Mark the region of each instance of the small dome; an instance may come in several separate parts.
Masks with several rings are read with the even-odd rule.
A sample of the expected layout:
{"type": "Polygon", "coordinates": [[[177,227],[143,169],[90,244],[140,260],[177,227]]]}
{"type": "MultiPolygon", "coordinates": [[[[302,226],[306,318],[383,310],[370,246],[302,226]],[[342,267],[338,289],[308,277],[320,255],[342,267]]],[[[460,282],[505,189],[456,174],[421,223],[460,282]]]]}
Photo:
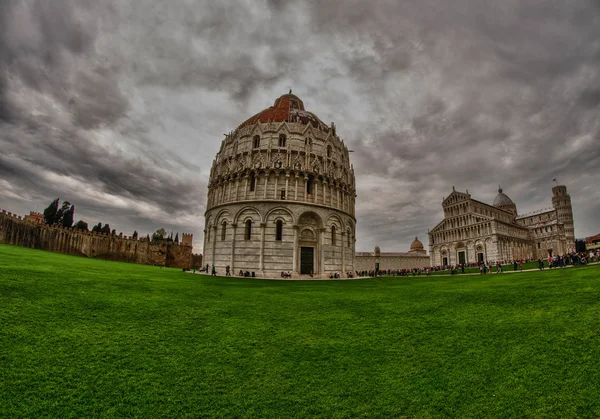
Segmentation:
{"type": "Polygon", "coordinates": [[[375,256],[379,257],[380,255],[380,250],[379,246],[376,246],[374,250],[375,256]]]}
{"type": "Polygon", "coordinates": [[[418,237],[415,237],[415,239],[412,243],[410,247],[410,252],[422,252],[424,251],[424,247],[422,243],[418,239],[418,237]]]}
{"type": "Polygon", "coordinates": [[[498,194],[494,200],[493,205],[493,206],[497,207],[501,207],[510,205],[514,205],[514,203],[507,195],[503,193],[502,188],[498,188],[498,194]]]}

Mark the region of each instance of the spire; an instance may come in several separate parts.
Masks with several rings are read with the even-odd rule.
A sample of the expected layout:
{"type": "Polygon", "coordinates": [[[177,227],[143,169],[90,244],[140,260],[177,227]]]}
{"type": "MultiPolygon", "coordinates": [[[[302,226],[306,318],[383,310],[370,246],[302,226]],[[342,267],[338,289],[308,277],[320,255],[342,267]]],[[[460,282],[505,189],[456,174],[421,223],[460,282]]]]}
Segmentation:
{"type": "Polygon", "coordinates": [[[498,188],[498,193],[502,193],[503,192],[502,189],[500,185],[498,185],[499,189],[498,188]]]}

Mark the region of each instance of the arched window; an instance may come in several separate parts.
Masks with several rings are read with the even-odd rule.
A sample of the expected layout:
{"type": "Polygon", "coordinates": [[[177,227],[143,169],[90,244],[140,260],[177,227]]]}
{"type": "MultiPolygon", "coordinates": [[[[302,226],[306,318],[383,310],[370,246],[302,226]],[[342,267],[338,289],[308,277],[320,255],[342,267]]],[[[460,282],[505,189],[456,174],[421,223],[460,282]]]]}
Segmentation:
{"type": "Polygon", "coordinates": [[[250,190],[251,192],[255,191],[256,181],[254,172],[251,172],[250,177],[250,190]]]}
{"type": "Polygon", "coordinates": [[[279,144],[278,142],[279,147],[285,147],[286,145],[286,136],[285,134],[281,134],[279,137],[279,144]]]}
{"type": "Polygon", "coordinates": [[[259,135],[255,135],[253,141],[253,148],[255,148],[255,149],[260,147],[260,137],[259,135]]]}
{"type": "Polygon", "coordinates": [[[278,241],[282,241],[283,226],[283,222],[280,220],[279,219],[276,223],[276,240],[278,241]]]}
{"type": "Polygon", "coordinates": [[[348,248],[351,248],[351,234],[349,230],[347,233],[347,242],[348,248]]]}
{"type": "Polygon", "coordinates": [[[251,240],[252,228],[252,222],[251,220],[247,220],[245,224],[245,240],[251,240]]]}
{"type": "Polygon", "coordinates": [[[285,200],[286,196],[286,192],[285,189],[281,189],[281,200],[285,200]]]}
{"type": "Polygon", "coordinates": [[[332,153],[332,149],[331,145],[328,145],[327,148],[327,157],[330,158],[331,158],[332,153]]]}
{"type": "Polygon", "coordinates": [[[224,241],[226,237],[226,232],[227,222],[223,222],[222,225],[221,236],[221,240],[224,241]]]}
{"type": "Polygon", "coordinates": [[[308,178],[306,186],[307,190],[307,194],[310,195],[312,194],[314,179],[312,175],[308,178]]]}
{"type": "Polygon", "coordinates": [[[207,236],[207,242],[210,242],[210,231],[212,227],[210,226],[209,226],[206,232],[207,236]]]}
{"type": "Polygon", "coordinates": [[[331,244],[335,246],[336,244],[336,229],[335,225],[332,225],[331,230],[331,244]]]}

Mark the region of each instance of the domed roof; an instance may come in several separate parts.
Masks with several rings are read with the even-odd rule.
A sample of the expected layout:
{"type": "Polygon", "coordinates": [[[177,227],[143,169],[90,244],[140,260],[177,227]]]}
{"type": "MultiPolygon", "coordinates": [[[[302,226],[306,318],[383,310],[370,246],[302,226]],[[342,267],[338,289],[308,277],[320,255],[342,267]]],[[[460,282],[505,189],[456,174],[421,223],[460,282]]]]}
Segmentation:
{"type": "Polygon", "coordinates": [[[412,243],[410,247],[410,252],[416,251],[420,251],[424,250],[424,247],[422,243],[418,239],[418,237],[415,237],[415,239],[412,243]]]}
{"type": "Polygon", "coordinates": [[[493,206],[498,207],[499,207],[510,205],[514,205],[514,203],[508,196],[503,193],[502,188],[498,188],[498,194],[494,200],[493,205],[493,206]]]}
{"type": "Polygon", "coordinates": [[[310,124],[315,127],[326,131],[330,129],[314,114],[305,110],[303,102],[296,95],[292,94],[290,89],[289,94],[285,94],[276,99],[274,105],[268,108],[263,110],[242,123],[239,128],[249,125],[253,125],[258,123],[279,122],[292,122],[301,123],[306,125],[310,124]]]}

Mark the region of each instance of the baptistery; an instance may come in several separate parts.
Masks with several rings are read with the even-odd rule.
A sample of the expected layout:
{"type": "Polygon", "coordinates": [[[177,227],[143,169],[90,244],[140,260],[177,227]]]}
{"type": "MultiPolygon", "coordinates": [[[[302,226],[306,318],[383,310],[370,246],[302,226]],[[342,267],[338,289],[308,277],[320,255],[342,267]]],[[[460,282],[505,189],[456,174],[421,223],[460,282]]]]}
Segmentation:
{"type": "Polygon", "coordinates": [[[355,207],[356,189],[354,171],[349,158],[349,150],[337,134],[335,124],[326,125],[313,113],[306,110],[303,101],[291,92],[276,99],[274,105],[247,119],[225,137],[212,165],[208,187],[207,209],[205,213],[204,263],[215,267],[219,275],[225,274],[227,266],[233,276],[248,272],[260,277],[280,277],[289,273],[294,277],[329,277],[338,273],[343,277],[354,270],[355,236],[355,207]]]}

